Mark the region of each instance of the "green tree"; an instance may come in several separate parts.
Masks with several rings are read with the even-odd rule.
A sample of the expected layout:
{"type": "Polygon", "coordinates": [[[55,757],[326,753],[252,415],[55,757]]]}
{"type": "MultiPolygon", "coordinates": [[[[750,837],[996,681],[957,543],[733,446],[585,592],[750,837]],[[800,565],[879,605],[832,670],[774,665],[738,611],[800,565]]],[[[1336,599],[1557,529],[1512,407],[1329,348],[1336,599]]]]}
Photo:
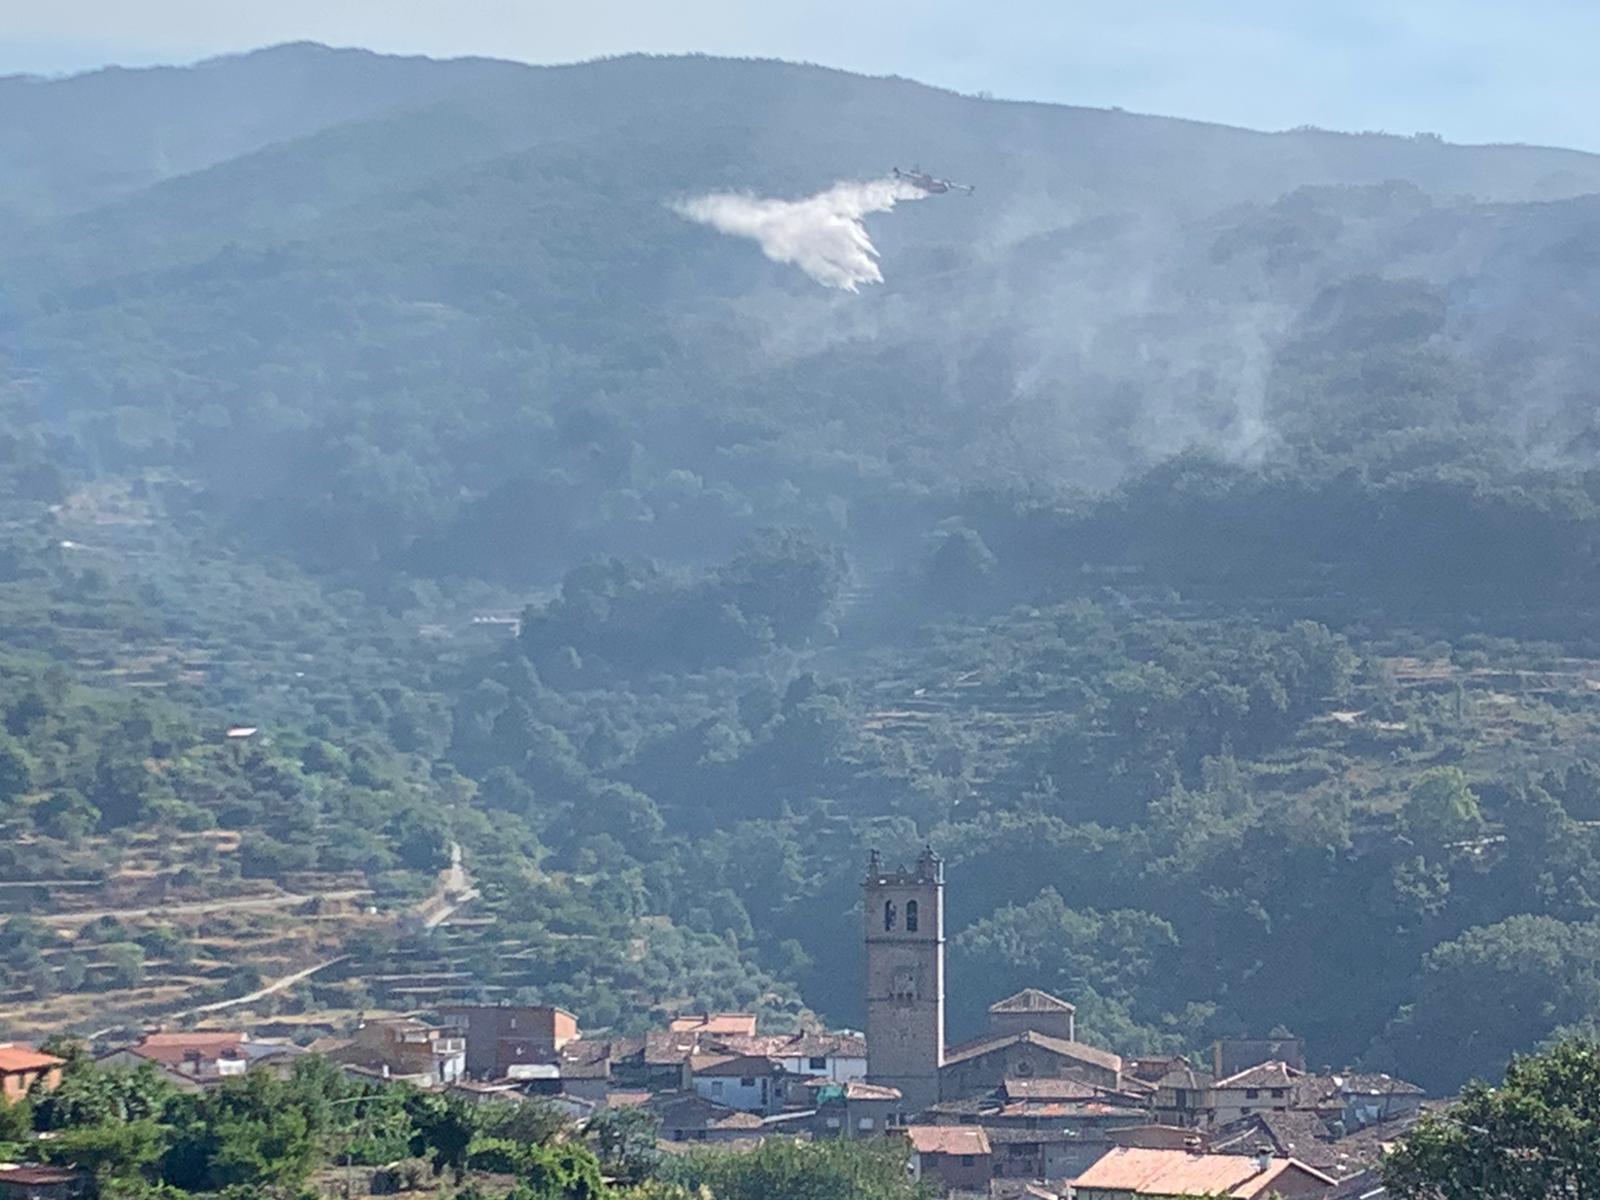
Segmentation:
{"type": "Polygon", "coordinates": [[[23,748],[9,736],[0,732],[0,813],[33,787],[33,769],[23,748]]]}
{"type": "Polygon", "coordinates": [[[581,1144],[563,1142],[527,1147],[521,1167],[522,1179],[510,1195],[518,1200],[598,1200],[607,1193],[599,1162],[591,1151],[581,1144]]]}
{"type": "Polygon", "coordinates": [[[10,1102],[0,1099],[0,1144],[24,1142],[30,1138],[34,1127],[34,1113],[32,1103],[26,1096],[10,1102]]]}
{"type": "Polygon", "coordinates": [[[149,1118],[127,1122],[107,1122],[65,1129],[49,1140],[38,1143],[42,1154],[51,1163],[78,1166],[92,1173],[103,1189],[109,1181],[153,1180],[156,1166],[167,1148],[170,1131],[155,1120],[149,1118]]]}
{"type": "Polygon", "coordinates": [[[413,1124],[412,1154],[429,1159],[436,1175],[448,1168],[453,1171],[458,1183],[465,1170],[473,1140],[479,1129],[479,1115],[470,1104],[454,1096],[418,1092],[407,1100],[407,1109],[413,1124]]]}
{"type": "Polygon", "coordinates": [[[1600,924],[1563,922],[1552,917],[1519,915],[1490,926],[1473,928],[1427,952],[1414,1004],[1405,1009],[1384,1035],[1402,1073],[1435,1090],[1457,1087],[1467,1076],[1490,1077],[1498,1074],[1514,1053],[1532,1049],[1560,1026],[1571,1025],[1600,1010],[1600,924]]]}
{"type": "Polygon", "coordinates": [[[642,1109],[603,1109],[585,1125],[585,1134],[592,1144],[607,1174],[626,1183],[638,1183],[653,1174],[662,1159],[658,1144],[660,1121],[654,1114],[642,1109]]]}
{"type": "Polygon", "coordinates": [[[1477,797],[1469,786],[1465,775],[1458,767],[1444,767],[1430,770],[1413,786],[1402,810],[1402,824],[1408,835],[1424,849],[1437,849],[1472,837],[1481,832],[1483,822],[1477,797]]]}
{"type": "Polygon", "coordinates": [[[1551,1198],[1600,1196],[1600,1043],[1574,1039],[1539,1054],[1513,1059],[1499,1088],[1477,1080],[1464,1089],[1460,1100],[1442,1114],[1425,1116],[1384,1161],[1383,1179],[1397,1200],[1547,1200],[1551,1198]]]}
{"type": "Polygon", "coordinates": [[[112,987],[124,989],[138,987],[143,981],[145,961],[145,951],[138,945],[131,942],[118,942],[103,947],[103,954],[111,969],[110,983],[112,987]]]}
{"type": "Polygon", "coordinates": [[[185,1120],[180,1122],[163,1167],[166,1181],[188,1190],[218,1190],[232,1186],[275,1187],[301,1183],[316,1162],[319,1150],[311,1113],[295,1089],[268,1072],[260,1071],[227,1081],[196,1098],[185,1120]]]}
{"type": "Polygon", "coordinates": [[[905,1144],[891,1139],[863,1140],[833,1139],[817,1142],[765,1141],[749,1152],[704,1150],[667,1158],[661,1172],[665,1182],[681,1186],[692,1193],[704,1188],[719,1200],[929,1200],[933,1193],[927,1184],[911,1179],[906,1169],[905,1144]]]}

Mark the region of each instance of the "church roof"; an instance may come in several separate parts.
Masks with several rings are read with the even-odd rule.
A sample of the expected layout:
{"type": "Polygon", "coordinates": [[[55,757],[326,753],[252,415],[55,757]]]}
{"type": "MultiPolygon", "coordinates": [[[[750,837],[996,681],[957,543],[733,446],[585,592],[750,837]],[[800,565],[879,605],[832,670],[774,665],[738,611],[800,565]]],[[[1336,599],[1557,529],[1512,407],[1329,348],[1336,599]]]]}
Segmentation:
{"type": "Polygon", "coordinates": [[[1009,1013],[1066,1012],[1075,1012],[1075,1005],[1036,988],[1028,988],[993,1004],[987,1010],[994,1014],[1009,1013]]]}
{"type": "Polygon", "coordinates": [[[945,1066],[979,1057],[1015,1044],[1027,1044],[1036,1046],[1051,1054],[1091,1064],[1112,1072],[1120,1073],[1122,1065],[1120,1056],[1079,1042],[1051,1037],[1031,1030],[1016,1033],[995,1035],[962,1045],[947,1052],[945,1066]]]}

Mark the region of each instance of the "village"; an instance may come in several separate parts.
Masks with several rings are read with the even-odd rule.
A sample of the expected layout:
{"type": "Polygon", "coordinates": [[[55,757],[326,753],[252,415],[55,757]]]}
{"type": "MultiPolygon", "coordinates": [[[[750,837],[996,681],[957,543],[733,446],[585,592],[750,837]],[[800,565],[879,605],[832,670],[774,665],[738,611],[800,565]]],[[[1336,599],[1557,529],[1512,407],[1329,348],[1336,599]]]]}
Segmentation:
{"type": "MultiPolygon", "coordinates": [[[[986,1033],[962,1044],[945,1044],[944,871],[930,848],[908,867],[888,868],[874,852],[863,881],[867,1030],[767,1032],[751,1012],[687,1012],[640,1036],[584,1032],[580,1016],[555,1006],[450,1003],[416,1014],[364,1020],[345,1037],[321,1037],[304,1044],[271,1033],[237,1028],[152,1029],[131,1043],[90,1047],[101,1068],[147,1068],[183,1091],[203,1091],[256,1071],[286,1075],[304,1055],[319,1055],[358,1081],[409,1085],[468,1100],[546,1103],[577,1126],[607,1110],[638,1110],[654,1121],[663,1152],[713,1144],[734,1149],[772,1139],[898,1138],[905,1143],[909,1171],[939,1195],[1096,1200],[1204,1196],[1369,1200],[1384,1194],[1377,1169],[1386,1149],[1416,1121],[1426,1102],[1422,1087],[1382,1074],[1308,1069],[1304,1042],[1284,1033],[1216,1041],[1205,1063],[1182,1057],[1125,1057],[1080,1040],[1073,1003],[1033,987],[991,1003],[986,1033]]],[[[21,1043],[0,1044],[0,1080],[7,1102],[56,1088],[66,1061],[21,1043]]],[[[52,1200],[84,1194],[84,1175],[67,1167],[0,1163],[0,1200],[52,1200]]]]}

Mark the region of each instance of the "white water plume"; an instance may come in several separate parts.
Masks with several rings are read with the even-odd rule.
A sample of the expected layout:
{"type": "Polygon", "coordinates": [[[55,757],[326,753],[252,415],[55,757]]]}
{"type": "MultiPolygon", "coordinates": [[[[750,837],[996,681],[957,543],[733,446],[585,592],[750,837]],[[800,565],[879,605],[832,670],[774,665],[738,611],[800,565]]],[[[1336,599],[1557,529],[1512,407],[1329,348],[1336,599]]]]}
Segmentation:
{"type": "Polygon", "coordinates": [[[809,197],[793,201],[754,196],[748,193],[713,193],[674,203],[672,207],[683,216],[728,234],[756,241],[769,260],[796,265],[816,281],[827,286],[855,292],[862,284],[883,282],[877,254],[862,220],[867,213],[891,211],[898,202],[920,199],[926,194],[910,183],[892,178],[842,183],[809,197]]]}

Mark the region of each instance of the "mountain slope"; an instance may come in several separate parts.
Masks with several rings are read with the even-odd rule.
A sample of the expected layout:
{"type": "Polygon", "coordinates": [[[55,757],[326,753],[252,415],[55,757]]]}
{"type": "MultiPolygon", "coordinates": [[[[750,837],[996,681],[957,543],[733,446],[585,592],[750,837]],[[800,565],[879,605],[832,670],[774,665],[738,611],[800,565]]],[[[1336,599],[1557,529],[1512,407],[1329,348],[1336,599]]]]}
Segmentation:
{"type": "Polygon", "coordinates": [[[0,77],[0,182],[0,215],[39,221],[61,213],[83,210],[166,179],[393,107],[418,105],[459,87],[487,84],[516,72],[515,66],[483,60],[430,61],[299,44],[211,60],[193,67],[114,68],[61,79],[0,77]]]}
{"type": "Polygon", "coordinates": [[[702,559],[764,522],[796,522],[855,538],[880,506],[979,483],[1101,487],[1190,444],[1241,456],[1335,450],[1379,432],[1302,382],[1306,333],[1338,318],[1340,289],[1364,274],[1389,279],[1364,302],[1425,317],[1416,331],[1477,398],[1440,400],[1456,423],[1487,423],[1527,454],[1562,456],[1587,427],[1576,390],[1587,365],[1585,258],[1561,250],[1588,237],[1584,199],[1525,200],[1600,187],[1600,158],[1568,152],[1310,132],[1268,134],[1112,112],[968,99],[912,83],[771,62],[630,58],[559,68],[380,60],[294,47],[194,69],[238,79],[234,103],[250,104],[255,75],[306,62],[372,104],[395,93],[362,90],[368,75],[406,84],[414,102],[253,151],[15,236],[9,257],[10,354],[40,377],[46,410],[102,465],[172,465],[199,481],[248,534],[325,564],[376,561],[523,581],[592,548],[702,559]],[[791,195],[916,158],[980,185],[975,195],[934,197],[872,220],[888,281],[858,296],[839,296],[670,211],[668,200],[715,187],[791,195]],[[1566,298],[1542,325],[1525,322],[1533,286],[1566,298]],[[534,531],[512,515],[531,504],[545,515],[534,531]]]}

